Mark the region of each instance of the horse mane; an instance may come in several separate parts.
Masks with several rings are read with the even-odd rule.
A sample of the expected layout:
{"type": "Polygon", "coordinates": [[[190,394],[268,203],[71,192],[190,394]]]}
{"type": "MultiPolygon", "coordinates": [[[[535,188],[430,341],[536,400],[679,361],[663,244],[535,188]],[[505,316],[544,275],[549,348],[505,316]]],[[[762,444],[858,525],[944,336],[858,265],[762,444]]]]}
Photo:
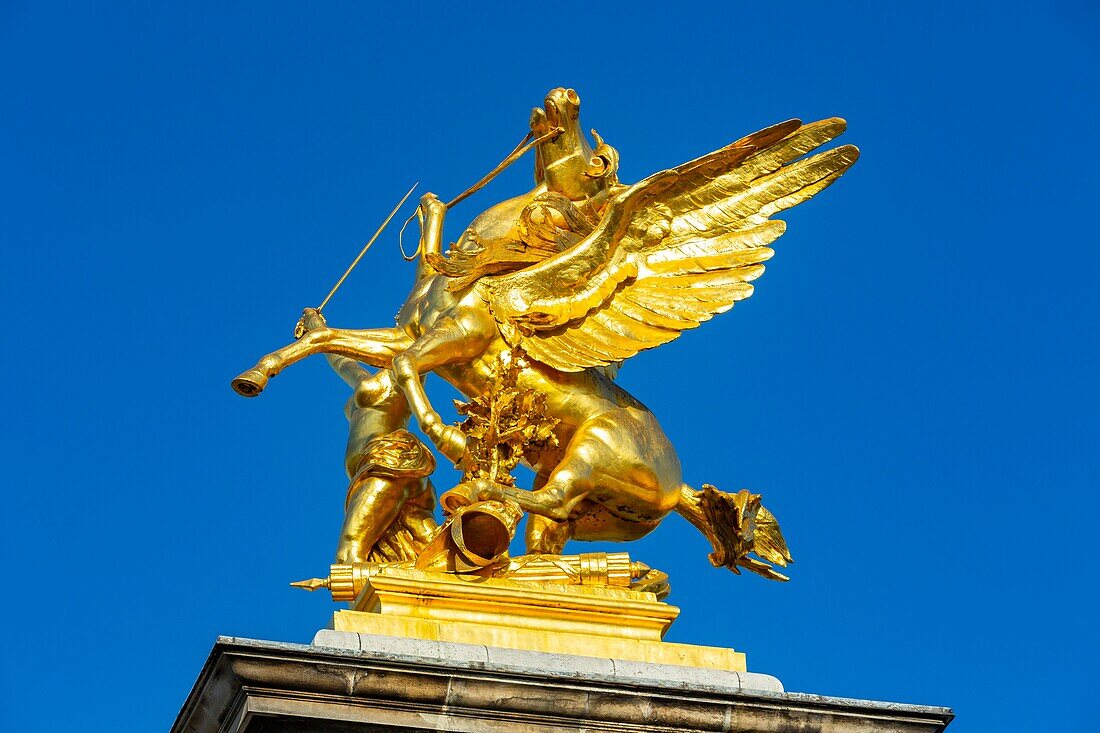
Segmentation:
{"type": "Polygon", "coordinates": [[[601,203],[591,199],[577,204],[557,192],[543,192],[536,196],[522,211],[510,237],[477,242],[471,247],[452,249],[446,257],[437,253],[427,253],[424,258],[435,270],[451,279],[447,289],[453,292],[463,290],[473,285],[480,277],[506,274],[532,266],[567,249],[591,233],[598,222],[601,203]]]}
{"type": "Polygon", "coordinates": [[[561,250],[547,250],[531,247],[522,242],[512,242],[494,243],[473,253],[459,251],[451,253],[449,258],[436,253],[426,254],[426,260],[435,270],[451,279],[446,288],[451,291],[459,291],[468,288],[483,276],[498,275],[516,271],[538,263],[561,250]]]}

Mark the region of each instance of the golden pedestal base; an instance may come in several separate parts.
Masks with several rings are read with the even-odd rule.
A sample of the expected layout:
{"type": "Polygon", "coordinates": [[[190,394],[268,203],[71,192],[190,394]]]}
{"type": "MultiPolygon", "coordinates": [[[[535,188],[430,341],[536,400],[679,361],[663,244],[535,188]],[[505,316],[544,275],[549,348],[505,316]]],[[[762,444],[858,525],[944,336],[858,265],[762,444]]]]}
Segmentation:
{"type": "Polygon", "coordinates": [[[623,589],[577,585],[532,584],[502,579],[428,572],[404,568],[389,568],[372,575],[351,609],[334,613],[334,630],[483,645],[515,649],[745,672],[745,654],[728,649],[661,642],[662,636],[679,613],[679,608],[657,601],[654,594],[623,589]]]}

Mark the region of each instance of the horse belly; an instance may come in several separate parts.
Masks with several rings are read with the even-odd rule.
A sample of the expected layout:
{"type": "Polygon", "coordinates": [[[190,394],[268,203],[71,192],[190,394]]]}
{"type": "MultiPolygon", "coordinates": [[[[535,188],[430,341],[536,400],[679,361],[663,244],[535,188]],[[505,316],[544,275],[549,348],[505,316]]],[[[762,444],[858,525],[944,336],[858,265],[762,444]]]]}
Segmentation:
{"type": "Polygon", "coordinates": [[[591,419],[579,428],[567,448],[564,464],[579,460],[587,464],[592,487],[587,498],[605,507],[614,514],[630,521],[646,522],[657,521],[674,508],[679,498],[682,481],[682,469],[675,451],[652,414],[639,408],[622,408],[591,419]]]}

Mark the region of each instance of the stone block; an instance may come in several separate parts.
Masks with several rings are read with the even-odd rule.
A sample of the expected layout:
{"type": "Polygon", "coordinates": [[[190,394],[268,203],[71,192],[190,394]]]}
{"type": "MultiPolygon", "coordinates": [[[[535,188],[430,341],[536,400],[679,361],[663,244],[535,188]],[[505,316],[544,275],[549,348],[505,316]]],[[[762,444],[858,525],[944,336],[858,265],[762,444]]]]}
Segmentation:
{"type": "Polygon", "coordinates": [[[311,645],[219,638],[172,728],[172,733],[382,733],[412,733],[442,730],[470,733],[563,733],[567,731],[737,731],[741,733],[780,733],[822,731],[833,733],[940,733],[954,716],[947,708],[836,698],[785,692],[774,677],[756,674],[488,647],[477,645],[322,630],[311,645]]]}

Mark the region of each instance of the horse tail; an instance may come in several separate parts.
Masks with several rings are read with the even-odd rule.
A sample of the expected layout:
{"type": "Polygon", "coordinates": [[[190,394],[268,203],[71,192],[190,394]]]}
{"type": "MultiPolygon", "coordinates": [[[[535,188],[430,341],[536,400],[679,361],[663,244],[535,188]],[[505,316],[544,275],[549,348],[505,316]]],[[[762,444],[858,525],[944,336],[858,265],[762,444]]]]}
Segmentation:
{"type": "Polygon", "coordinates": [[[793,562],[778,523],[773,515],[760,504],[760,496],[743,489],[735,494],[720,491],[712,485],[704,484],[701,492],[683,483],[675,510],[705,536],[714,547],[708,558],[714,566],[728,568],[739,575],[739,566],[771,579],[785,581],[790,578],[778,572],[767,562],[748,555],[754,554],[772,563],[784,567],[793,562]]]}

